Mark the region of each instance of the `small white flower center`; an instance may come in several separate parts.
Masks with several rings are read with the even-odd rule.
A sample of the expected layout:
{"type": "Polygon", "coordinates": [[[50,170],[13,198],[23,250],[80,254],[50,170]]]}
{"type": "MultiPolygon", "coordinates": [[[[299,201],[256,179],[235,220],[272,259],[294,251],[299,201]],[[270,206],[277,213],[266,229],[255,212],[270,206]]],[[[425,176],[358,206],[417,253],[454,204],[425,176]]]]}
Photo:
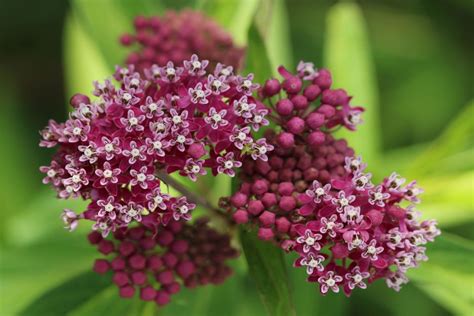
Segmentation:
{"type": "Polygon", "coordinates": [[[140,182],[144,182],[146,179],[147,178],[145,174],[141,173],[137,175],[137,180],[140,182]]]}
{"type": "Polygon", "coordinates": [[[114,206],[110,203],[109,203],[105,205],[104,208],[105,211],[110,213],[111,212],[114,210],[114,206]]]}
{"type": "Polygon", "coordinates": [[[137,157],[140,156],[140,151],[136,148],[135,148],[131,150],[131,154],[133,157],[137,157]]]}
{"type": "Polygon", "coordinates": [[[111,178],[113,174],[113,173],[112,171],[107,169],[108,170],[104,170],[103,174],[104,178],[111,178]]]}
{"type": "Polygon", "coordinates": [[[73,130],[73,134],[76,135],[80,135],[82,131],[82,128],[78,127],[75,127],[73,130]]]}
{"type": "Polygon", "coordinates": [[[233,165],[233,161],[225,161],[224,166],[226,169],[232,169],[234,164],[233,165]]]}
{"type": "Polygon", "coordinates": [[[185,136],[182,135],[178,135],[176,141],[179,143],[184,143],[186,139],[185,136]]]}
{"type": "Polygon", "coordinates": [[[55,177],[57,173],[55,170],[51,169],[47,171],[47,176],[51,178],[55,177]]]}
{"type": "Polygon", "coordinates": [[[104,147],[107,152],[111,152],[114,151],[114,145],[111,143],[109,143],[104,146],[104,147]]]}

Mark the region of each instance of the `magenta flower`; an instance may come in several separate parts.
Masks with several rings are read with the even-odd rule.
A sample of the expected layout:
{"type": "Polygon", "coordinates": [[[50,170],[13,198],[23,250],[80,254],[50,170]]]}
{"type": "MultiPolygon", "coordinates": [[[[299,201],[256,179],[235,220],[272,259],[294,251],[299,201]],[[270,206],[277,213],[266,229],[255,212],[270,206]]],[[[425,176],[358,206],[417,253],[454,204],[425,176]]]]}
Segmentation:
{"type": "Polygon", "coordinates": [[[97,169],[96,168],[95,173],[99,178],[100,179],[96,180],[95,186],[98,186],[100,183],[100,186],[105,186],[109,184],[109,183],[116,184],[118,183],[118,178],[117,176],[121,174],[121,170],[120,168],[116,168],[112,169],[111,164],[108,162],[104,162],[103,167],[102,169],[97,169]]]}
{"type": "Polygon", "coordinates": [[[326,294],[330,288],[333,292],[338,293],[339,291],[339,284],[337,283],[341,283],[343,280],[342,276],[336,275],[334,271],[328,271],[325,275],[318,278],[318,282],[320,285],[320,290],[322,294],[326,294]]]}

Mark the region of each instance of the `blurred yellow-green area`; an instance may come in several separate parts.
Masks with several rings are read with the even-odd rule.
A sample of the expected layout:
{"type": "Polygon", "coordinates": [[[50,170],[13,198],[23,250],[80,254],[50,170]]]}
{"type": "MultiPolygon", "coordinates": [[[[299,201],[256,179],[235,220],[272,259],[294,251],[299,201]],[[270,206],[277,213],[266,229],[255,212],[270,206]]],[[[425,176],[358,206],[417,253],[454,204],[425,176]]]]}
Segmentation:
{"type": "MultiPolygon", "coordinates": [[[[367,107],[366,122],[360,131],[346,137],[367,160],[378,181],[395,170],[409,179],[417,179],[425,191],[419,208],[426,218],[436,218],[444,234],[427,253],[431,260],[409,274],[412,281],[397,294],[380,280],[366,290],[356,291],[350,299],[340,295],[321,297],[315,285],[304,282],[304,272],[291,268],[291,257],[287,261],[289,292],[297,315],[474,315],[474,165],[473,40],[474,2],[470,0],[363,0],[359,1],[267,0],[83,0],[13,1],[3,0],[0,7],[0,315],[39,315],[25,308],[46,292],[81,273],[89,271],[96,256],[95,249],[87,244],[85,236],[90,227],[83,225],[74,233],[65,232],[59,217],[60,211],[66,207],[80,211],[84,204],[80,201],[58,201],[53,191],[41,184],[40,165],[48,164],[52,151],[38,148],[39,132],[51,117],[62,122],[66,117],[68,95],[74,92],[89,93],[92,89],[91,81],[111,74],[114,64],[122,62],[125,51],[121,52],[116,37],[131,28],[133,16],[159,14],[165,10],[189,7],[202,10],[222,24],[240,43],[249,45],[246,71],[256,71],[264,58],[274,68],[281,63],[292,68],[301,59],[331,68],[336,86],[345,88],[354,98],[354,103],[367,107]]],[[[182,291],[169,306],[157,311],[154,304],[143,305],[137,300],[121,300],[112,286],[96,292],[93,287],[76,288],[72,285],[57,292],[49,304],[66,307],[52,310],[44,315],[265,315],[265,309],[243,256],[234,262],[235,275],[223,285],[182,291]]],[[[212,195],[228,195],[226,191],[214,189],[212,195]]]]}

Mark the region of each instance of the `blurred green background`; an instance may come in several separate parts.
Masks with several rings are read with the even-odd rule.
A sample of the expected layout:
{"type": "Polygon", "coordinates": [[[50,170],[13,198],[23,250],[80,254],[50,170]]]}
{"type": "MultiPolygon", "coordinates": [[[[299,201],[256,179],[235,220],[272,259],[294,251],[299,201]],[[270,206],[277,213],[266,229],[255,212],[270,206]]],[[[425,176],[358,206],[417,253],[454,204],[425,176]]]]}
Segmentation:
{"type": "MultiPolygon", "coordinates": [[[[122,61],[126,51],[120,49],[116,40],[118,35],[131,29],[132,16],[158,14],[167,8],[195,7],[204,10],[220,22],[233,34],[239,43],[250,45],[246,70],[259,72],[263,60],[274,68],[280,63],[290,67],[302,59],[331,68],[337,86],[346,88],[358,104],[367,107],[366,123],[359,133],[348,136],[365,158],[378,179],[396,170],[409,179],[417,179],[426,192],[419,208],[427,218],[437,218],[445,237],[427,253],[432,259],[410,275],[413,281],[397,294],[380,281],[363,291],[356,291],[350,299],[336,295],[320,296],[315,286],[304,283],[304,272],[289,267],[289,285],[297,315],[441,315],[472,315],[474,308],[473,198],[474,174],[473,128],[474,120],[473,101],[474,42],[472,38],[474,2],[467,0],[366,0],[362,1],[260,0],[198,0],[194,1],[127,0],[1,1],[0,6],[0,146],[0,315],[16,315],[44,292],[89,269],[96,253],[85,241],[86,224],[73,234],[64,231],[59,218],[60,210],[65,207],[80,210],[83,205],[80,201],[57,201],[52,191],[41,184],[40,165],[47,164],[52,152],[37,147],[39,132],[51,117],[62,122],[66,117],[66,101],[72,92],[90,93],[91,81],[109,75],[113,65],[122,61]]],[[[253,280],[249,275],[245,258],[233,262],[237,274],[221,287],[209,287],[180,293],[159,315],[261,315],[265,313],[253,280]]],[[[151,315],[155,313],[153,304],[144,306],[136,301],[119,300],[115,289],[110,288],[97,292],[81,289],[90,294],[53,315],[102,315],[151,315]]],[[[76,295],[73,287],[50,302],[56,306],[76,295]]]]}

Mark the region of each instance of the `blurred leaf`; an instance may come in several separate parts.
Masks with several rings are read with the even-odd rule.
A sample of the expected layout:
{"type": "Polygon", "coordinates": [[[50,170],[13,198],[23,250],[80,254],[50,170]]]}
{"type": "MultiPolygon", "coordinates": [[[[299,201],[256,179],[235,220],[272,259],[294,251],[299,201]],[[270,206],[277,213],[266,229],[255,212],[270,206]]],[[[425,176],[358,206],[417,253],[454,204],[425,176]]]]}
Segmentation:
{"type": "Polygon", "coordinates": [[[427,253],[430,258],[430,260],[421,264],[418,269],[410,270],[409,277],[413,279],[418,287],[425,292],[440,304],[454,313],[461,315],[470,315],[474,309],[474,292],[471,290],[474,283],[474,242],[444,233],[430,246],[427,253]]]}
{"type": "Polygon", "coordinates": [[[375,168],[379,159],[381,130],[379,124],[379,118],[377,88],[374,67],[372,60],[366,26],[361,10],[357,4],[350,2],[343,2],[332,7],[327,18],[327,32],[325,36],[325,45],[324,56],[325,64],[333,74],[334,87],[346,89],[349,95],[354,95],[352,103],[365,107],[366,111],[363,116],[364,122],[356,132],[340,131],[339,136],[346,138],[351,145],[363,158],[368,164],[370,168],[375,168]]]}
{"type": "Polygon", "coordinates": [[[20,213],[8,220],[5,231],[6,241],[9,245],[17,247],[22,246],[31,245],[50,236],[59,235],[63,235],[61,238],[65,240],[64,244],[66,245],[69,238],[81,238],[84,232],[90,231],[90,227],[87,222],[82,222],[79,226],[79,232],[71,234],[64,229],[60,214],[64,208],[72,209],[78,213],[84,211],[87,205],[85,201],[78,199],[63,200],[57,198],[52,190],[48,190],[39,194],[35,197],[31,198],[20,213]]]}
{"type": "Polygon", "coordinates": [[[271,316],[285,316],[296,315],[291,298],[291,292],[289,286],[289,282],[282,250],[271,243],[259,240],[254,232],[246,231],[242,229],[240,233],[241,242],[249,268],[250,273],[255,282],[260,295],[267,311],[267,314],[271,316]]]}
{"type": "Polygon", "coordinates": [[[81,274],[52,289],[45,293],[20,312],[20,315],[30,316],[33,315],[63,315],[74,310],[88,300],[92,298],[111,284],[111,274],[104,276],[100,276],[92,271],[88,271],[81,274]]]}
{"type": "Polygon", "coordinates": [[[203,11],[214,19],[222,26],[231,33],[235,42],[239,45],[247,45],[247,34],[258,6],[262,0],[202,0],[196,2],[195,8],[203,11]]]}
{"type": "MultiPolygon", "coordinates": [[[[27,196],[31,195],[34,190],[35,173],[38,173],[36,164],[31,162],[31,150],[28,149],[30,145],[28,141],[28,136],[23,127],[24,123],[20,114],[20,102],[15,96],[15,91],[14,87],[10,87],[10,80],[4,80],[0,86],[0,95],[2,98],[2,106],[0,106],[0,143],[6,146],[5,153],[1,155],[0,166],[0,172],[2,175],[0,183],[0,243],[3,241],[7,227],[6,223],[8,219],[14,217],[18,212],[18,208],[23,205],[27,196]]],[[[33,136],[39,138],[39,134],[33,136]]]]}
{"type": "MultiPolygon", "coordinates": [[[[322,296],[319,290],[319,285],[315,283],[306,282],[307,276],[305,269],[292,267],[288,272],[291,284],[292,296],[297,315],[326,315],[330,311],[330,316],[343,316],[349,314],[349,302],[345,296],[333,293],[329,293],[326,296],[322,296]]],[[[290,254],[285,254],[286,265],[291,267],[296,258],[295,253],[290,254]]]]}
{"type": "Polygon", "coordinates": [[[75,15],[71,14],[66,18],[64,34],[64,60],[66,83],[66,93],[68,98],[76,93],[81,93],[89,95],[93,88],[93,81],[104,79],[112,74],[111,70],[106,63],[102,54],[81,24],[79,24],[75,15]]]}
{"type": "MultiPolygon", "coordinates": [[[[72,316],[95,315],[110,315],[131,316],[146,315],[145,311],[150,310],[152,315],[156,313],[157,309],[157,306],[155,302],[146,302],[139,299],[137,293],[133,298],[125,299],[120,297],[116,286],[110,283],[104,289],[96,293],[82,304],[73,310],[68,312],[68,315],[72,316]]],[[[95,277],[102,278],[102,276],[97,276],[95,277]]]]}
{"type": "Polygon", "coordinates": [[[272,75],[272,66],[269,60],[266,47],[260,34],[257,30],[254,23],[249,30],[248,46],[245,65],[244,74],[249,73],[254,73],[254,81],[262,83],[272,75]]]}
{"type": "Polygon", "coordinates": [[[119,39],[122,34],[133,32],[133,21],[132,16],[141,12],[148,15],[156,14],[162,11],[158,1],[130,0],[122,0],[118,1],[110,0],[103,0],[99,1],[93,0],[73,0],[72,3],[73,12],[86,33],[93,39],[94,43],[100,50],[108,66],[109,72],[113,71],[115,65],[123,63],[127,54],[127,50],[121,46],[119,39]]]}
{"type": "Polygon", "coordinates": [[[420,206],[424,218],[436,218],[441,226],[452,225],[474,220],[474,203],[473,196],[474,190],[473,186],[474,170],[459,174],[455,174],[435,177],[422,178],[418,179],[418,183],[426,192],[421,196],[422,203],[420,206]]]}
{"type": "Polygon", "coordinates": [[[0,248],[0,281],[1,315],[16,315],[18,311],[24,307],[44,291],[61,283],[72,275],[79,273],[91,267],[94,256],[97,254],[96,250],[88,244],[86,238],[82,235],[76,235],[80,238],[73,238],[72,234],[67,235],[66,232],[64,236],[56,236],[27,247],[0,248]]]}
{"type": "Polygon", "coordinates": [[[410,176],[417,177],[421,175],[430,174],[438,171],[438,167],[440,160],[445,159],[467,149],[472,149],[474,144],[473,140],[474,130],[473,118],[474,116],[474,99],[461,114],[456,119],[452,121],[439,138],[433,142],[431,146],[418,156],[413,163],[409,171],[410,176]]]}
{"type": "Polygon", "coordinates": [[[283,65],[290,69],[293,68],[292,48],[290,38],[290,31],[288,17],[285,2],[284,0],[261,0],[255,20],[256,25],[265,45],[273,74],[278,76],[277,67],[283,65]]]}

